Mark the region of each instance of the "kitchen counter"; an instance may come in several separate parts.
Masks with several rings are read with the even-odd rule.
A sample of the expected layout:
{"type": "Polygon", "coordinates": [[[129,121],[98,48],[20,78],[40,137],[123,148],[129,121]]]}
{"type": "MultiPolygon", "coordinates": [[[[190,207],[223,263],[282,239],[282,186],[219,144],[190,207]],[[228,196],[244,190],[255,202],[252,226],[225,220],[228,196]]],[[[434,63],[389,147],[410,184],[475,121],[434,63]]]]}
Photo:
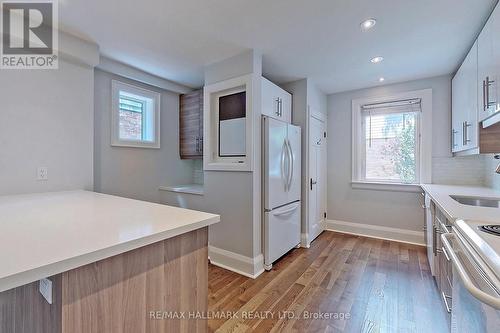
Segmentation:
{"type": "Polygon", "coordinates": [[[159,190],[164,191],[192,194],[197,195],[204,195],[204,186],[200,184],[189,184],[187,185],[167,186],[163,186],[159,188],[159,190]]]}
{"type": "Polygon", "coordinates": [[[448,185],[422,184],[421,187],[431,198],[434,202],[451,222],[457,219],[472,220],[496,223],[500,223],[500,211],[498,208],[478,207],[461,204],[450,197],[450,195],[463,196],[469,197],[500,198],[500,191],[484,187],[476,187],[448,185]]]}
{"type": "Polygon", "coordinates": [[[86,191],[70,191],[0,197],[0,292],[101,260],[203,228],[219,221],[220,217],[216,215],[86,191]]]}

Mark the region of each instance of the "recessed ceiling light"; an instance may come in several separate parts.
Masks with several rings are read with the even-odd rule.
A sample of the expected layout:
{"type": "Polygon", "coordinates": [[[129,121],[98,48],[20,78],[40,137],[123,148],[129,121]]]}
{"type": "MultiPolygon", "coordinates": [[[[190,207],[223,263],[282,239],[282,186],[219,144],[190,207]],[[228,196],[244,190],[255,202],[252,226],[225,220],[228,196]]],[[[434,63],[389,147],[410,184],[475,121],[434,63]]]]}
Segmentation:
{"type": "Polygon", "coordinates": [[[380,77],[378,81],[380,82],[384,82],[385,80],[385,78],[384,77],[380,77]]]}
{"type": "Polygon", "coordinates": [[[376,19],[371,18],[364,21],[360,24],[361,30],[364,32],[369,30],[375,26],[377,21],[376,20],[376,19]]]}
{"type": "Polygon", "coordinates": [[[384,59],[383,57],[379,56],[372,58],[370,61],[375,64],[375,63],[379,63],[383,61],[384,59]]]}

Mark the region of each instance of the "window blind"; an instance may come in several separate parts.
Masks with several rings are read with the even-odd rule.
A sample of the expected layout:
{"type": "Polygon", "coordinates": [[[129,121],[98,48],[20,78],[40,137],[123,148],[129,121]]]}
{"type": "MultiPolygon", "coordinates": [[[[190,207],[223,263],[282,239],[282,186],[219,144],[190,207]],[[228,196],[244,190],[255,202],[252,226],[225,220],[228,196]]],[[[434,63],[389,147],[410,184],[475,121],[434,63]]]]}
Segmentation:
{"type": "Polygon", "coordinates": [[[142,113],[144,108],[144,104],[142,101],[138,101],[134,99],[121,95],[119,99],[119,108],[124,111],[128,111],[142,113]]]}
{"type": "Polygon", "coordinates": [[[396,101],[384,103],[370,104],[362,106],[362,119],[365,130],[365,137],[367,141],[367,146],[372,147],[372,140],[377,139],[390,139],[396,137],[400,131],[405,129],[409,125],[414,126],[416,121],[416,117],[421,111],[421,99],[412,99],[408,100],[396,101]]]}

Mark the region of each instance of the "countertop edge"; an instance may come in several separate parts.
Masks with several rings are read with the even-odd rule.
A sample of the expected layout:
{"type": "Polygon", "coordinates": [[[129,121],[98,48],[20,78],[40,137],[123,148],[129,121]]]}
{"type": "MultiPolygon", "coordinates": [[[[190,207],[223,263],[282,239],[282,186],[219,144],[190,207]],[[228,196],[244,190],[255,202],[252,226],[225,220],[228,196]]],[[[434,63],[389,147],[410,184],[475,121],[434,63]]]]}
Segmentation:
{"type": "Polygon", "coordinates": [[[429,189],[427,185],[433,185],[431,184],[421,184],[421,187],[423,191],[427,194],[428,194],[431,199],[439,208],[445,215],[446,218],[453,222],[458,219],[461,217],[455,217],[450,214],[450,213],[442,204],[432,193],[432,189],[429,189]]]}
{"type": "Polygon", "coordinates": [[[214,216],[209,218],[173,229],[160,232],[156,234],[122,243],[82,255],[57,262],[49,264],[12,275],[6,277],[0,278],[0,293],[29,283],[74,269],[85,265],[105,259],[133,250],[161,241],[168,239],[209,226],[214,224],[220,222],[220,216],[214,216]]]}
{"type": "Polygon", "coordinates": [[[500,194],[497,190],[491,188],[479,186],[429,184],[420,184],[423,190],[443,213],[447,219],[454,222],[460,219],[482,221],[496,223],[500,222],[500,218],[492,217],[491,211],[484,211],[491,208],[468,206],[453,202],[451,198],[445,200],[441,197],[444,195],[449,196],[453,195],[476,196],[492,197],[500,194]],[[485,191],[488,193],[480,194],[475,194],[466,193],[469,191],[485,191]],[[445,194],[442,193],[443,190],[434,188],[435,187],[449,187],[445,194]],[[467,213],[461,215],[457,212],[452,210],[467,210],[467,213]]]}
{"type": "MultiPolygon", "coordinates": [[[[188,188],[193,185],[180,185],[178,186],[160,186],[158,190],[163,191],[190,194],[203,196],[204,194],[204,189],[188,188]]],[[[199,185],[197,186],[201,186],[203,185],[199,185]]]]}

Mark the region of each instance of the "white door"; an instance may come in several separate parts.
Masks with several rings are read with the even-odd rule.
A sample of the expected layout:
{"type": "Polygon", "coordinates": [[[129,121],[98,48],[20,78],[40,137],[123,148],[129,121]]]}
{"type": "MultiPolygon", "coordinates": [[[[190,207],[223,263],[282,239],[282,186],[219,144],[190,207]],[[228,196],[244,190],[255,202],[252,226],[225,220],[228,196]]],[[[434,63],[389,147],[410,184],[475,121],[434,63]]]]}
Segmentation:
{"type": "Polygon", "coordinates": [[[319,235],[324,230],[326,207],[326,131],[326,126],[325,121],[320,119],[311,114],[309,124],[310,128],[309,133],[309,181],[308,187],[309,195],[309,202],[308,206],[309,214],[308,241],[309,243],[319,235]]]}
{"type": "Polygon", "coordinates": [[[265,183],[264,194],[265,196],[264,201],[265,209],[270,210],[288,203],[287,181],[286,177],[287,157],[287,124],[283,122],[267,117],[263,117],[264,127],[264,164],[265,166],[264,171],[265,183]]]}

